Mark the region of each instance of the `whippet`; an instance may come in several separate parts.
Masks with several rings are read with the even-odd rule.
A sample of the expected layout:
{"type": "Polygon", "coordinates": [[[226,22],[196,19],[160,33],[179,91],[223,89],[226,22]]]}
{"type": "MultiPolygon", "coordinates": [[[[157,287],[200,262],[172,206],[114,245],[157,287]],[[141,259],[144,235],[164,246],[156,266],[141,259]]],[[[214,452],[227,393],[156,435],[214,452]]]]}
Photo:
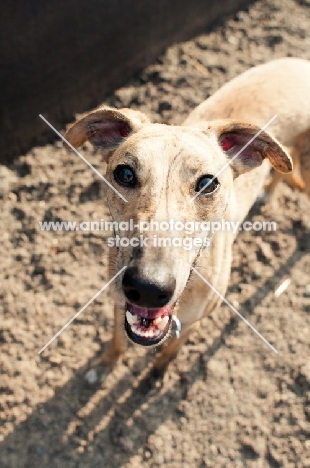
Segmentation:
{"type": "MultiPolygon", "coordinates": [[[[101,151],[107,166],[106,178],[124,198],[108,187],[106,191],[107,204],[115,223],[133,220],[136,227],[141,222],[177,220],[182,223],[224,220],[241,223],[263,189],[272,166],[279,174],[269,187],[270,192],[282,175],[293,185],[310,194],[310,158],[306,158],[310,150],[310,62],[295,58],[283,58],[252,68],[229,82],[191,112],[181,126],[176,126],[152,123],[142,112],[126,109],[116,109],[104,106],[97,108],[73,124],[64,136],[76,149],[88,140],[101,151]],[[278,115],[267,130],[258,132],[274,115],[278,115]],[[292,158],[300,164],[293,170],[292,158]]],[[[125,271],[115,280],[115,318],[114,335],[109,348],[102,358],[103,363],[112,365],[126,349],[126,335],[132,342],[148,347],[160,345],[170,336],[155,364],[157,370],[163,370],[201,319],[218,307],[226,291],[230,276],[232,245],[236,234],[229,231],[219,232],[210,237],[210,244],[207,248],[203,242],[205,231],[198,229],[190,235],[197,240],[189,250],[181,246],[128,245],[110,249],[110,267],[116,272],[126,265],[125,271]],[[170,337],[173,314],[175,310],[183,328],[179,339],[170,337]],[[193,266],[215,289],[210,288],[192,270],[193,266]]],[[[189,233],[171,230],[156,232],[157,240],[167,236],[184,239],[189,233]]],[[[138,227],[128,233],[119,231],[117,235],[139,238],[138,227]]]]}

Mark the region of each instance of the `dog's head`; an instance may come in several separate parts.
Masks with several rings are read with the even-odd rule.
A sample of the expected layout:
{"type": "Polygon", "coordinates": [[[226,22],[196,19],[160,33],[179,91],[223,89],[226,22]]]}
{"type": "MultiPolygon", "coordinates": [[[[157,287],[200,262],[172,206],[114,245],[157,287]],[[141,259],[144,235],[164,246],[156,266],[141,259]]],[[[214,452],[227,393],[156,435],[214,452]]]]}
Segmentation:
{"type": "Polygon", "coordinates": [[[125,272],[117,278],[117,289],[126,306],[125,329],[131,341],[147,346],[159,344],[165,339],[170,329],[173,310],[189,279],[191,268],[205,244],[205,233],[197,223],[222,219],[233,191],[233,182],[236,177],[260,165],[267,157],[274,168],[284,173],[292,170],[290,158],[282,147],[264,131],[251,141],[259,129],[252,125],[228,120],[209,122],[202,129],[150,123],[145,114],[127,109],[118,110],[101,106],[72,125],[64,136],[76,149],[88,140],[96,147],[101,149],[107,165],[106,179],[115,189],[107,188],[107,202],[114,221],[131,230],[114,230],[118,237],[116,271],[127,265],[125,272]],[[190,233],[187,224],[195,228],[190,233]],[[185,229],[177,229],[183,224],[185,229]],[[245,149],[236,155],[246,145],[245,149]]]}

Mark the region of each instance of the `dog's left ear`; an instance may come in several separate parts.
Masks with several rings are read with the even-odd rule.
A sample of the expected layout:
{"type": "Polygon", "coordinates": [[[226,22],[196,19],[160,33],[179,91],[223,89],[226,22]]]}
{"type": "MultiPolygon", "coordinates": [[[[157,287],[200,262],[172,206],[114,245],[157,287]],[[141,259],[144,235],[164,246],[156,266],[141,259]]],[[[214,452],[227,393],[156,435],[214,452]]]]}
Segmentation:
{"type": "MultiPolygon", "coordinates": [[[[115,149],[131,134],[135,132],[144,124],[149,123],[148,117],[141,112],[125,108],[120,110],[103,106],[92,111],[88,114],[77,121],[69,127],[64,136],[67,141],[76,149],[88,141],[94,146],[103,150],[103,155],[108,154],[115,149]]],[[[66,148],[70,146],[65,143],[66,148]]]]}
{"type": "Polygon", "coordinates": [[[267,133],[263,131],[260,132],[260,128],[254,125],[232,121],[228,123],[219,122],[216,126],[218,134],[218,141],[222,149],[228,158],[232,159],[231,166],[237,177],[238,176],[262,164],[263,160],[267,158],[275,169],[282,173],[288,173],[292,171],[292,160],[282,145],[267,133]],[[256,136],[257,132],[260,135],[256,136]]]}

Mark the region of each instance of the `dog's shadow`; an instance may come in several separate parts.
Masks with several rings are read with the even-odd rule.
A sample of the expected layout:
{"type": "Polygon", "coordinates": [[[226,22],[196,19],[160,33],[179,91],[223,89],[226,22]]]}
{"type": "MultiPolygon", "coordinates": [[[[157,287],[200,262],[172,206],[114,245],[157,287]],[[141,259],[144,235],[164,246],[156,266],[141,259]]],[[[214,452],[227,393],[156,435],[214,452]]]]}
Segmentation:
{"type": "MultiPolygon", "coordinates": [[[[177,359],[165,377],[155,378],[152,373],[152,357],[148,355],[134,359],[133,364],[116,369],[106,377],[106,381],[90,385],[83,378],[89,363],[78,371],[66,385],[57,389],[53,398],[38,407],[25,421],[14,428],[13,432],[0,443],[0,458],[2,468],[77,467],[89,468],[104,467],[119,468],[125,465],[137,452],[143,454],[145,444],[149,442],[150,437],[168,418],[179,418],[182,414],[182,403],[196,377],[207,380],[207,363],[214,355],[230,333],[239,326],[240,320],[233,316],[210,347],[205,344],[204,351],[196,355],[186,372],[179,371],[177,359]]],[[[305,247],[305,237],[296,235],[296,229],[294,233],[297,240],[297,248],[279,269],[257,289],[253,295],[241,304],[239,310],[245,317],[249,317],[264,298],[267,291],[272,290],[302,257],[309,243],[305,247]]]]}
{"type": "Polygon", "coordinates": [[[77,372],[67,384],[56,390],[54,397],[37,408],[28,419],[17,426],[14,430],[0,445],[1,468],[70,467],[82,466],[87,467],[120,467],[145,444],[149,435],[173,413],[181,400],[187,397],[187,380],[180,377],[170,385],[161,378],[154,378],[150,364],[145,370],[141,369],[150,359],[146,356],[137,359],[132,367],[121,378],[117,378],[118,367],[105,377],[109,388],[108,392],[104,381],[91,385],[85,381],[84,375],[91,361],[77,372]]]}

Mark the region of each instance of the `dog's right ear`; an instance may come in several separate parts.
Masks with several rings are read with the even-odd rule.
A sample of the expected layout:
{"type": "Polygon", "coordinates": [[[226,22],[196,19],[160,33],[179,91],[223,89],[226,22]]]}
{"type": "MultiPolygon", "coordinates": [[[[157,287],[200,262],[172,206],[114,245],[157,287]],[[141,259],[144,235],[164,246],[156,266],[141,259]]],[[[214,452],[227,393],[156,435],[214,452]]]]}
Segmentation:
{"type": "MultiPolygon", "coordinates": [[[[131,134],[135,132],[144,124],[149,123],[149,119],[141,112],[125,108],[119,110],[112,108],[103,106],[94,110],[70,126],[63,137],[76,149],[88,141],[97,148],[101,148],[104,154],[112,151],[124,141],[131,134]]],[[[65,146],[69,148],[68,144],[64,143],[65,146]]]]}

